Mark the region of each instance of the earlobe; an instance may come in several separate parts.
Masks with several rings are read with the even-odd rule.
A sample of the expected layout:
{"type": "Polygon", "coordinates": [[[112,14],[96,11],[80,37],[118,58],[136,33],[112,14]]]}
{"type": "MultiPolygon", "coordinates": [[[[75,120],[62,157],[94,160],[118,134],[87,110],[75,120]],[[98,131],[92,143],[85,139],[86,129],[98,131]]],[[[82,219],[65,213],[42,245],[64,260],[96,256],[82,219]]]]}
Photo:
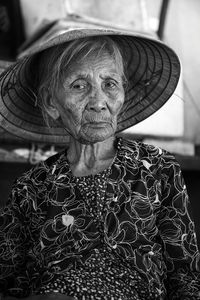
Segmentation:
{"type": "Polygon", "coordinates": [[[43,89],[42,92],[42,98],[44,102],[44,107],[49,116],[53,118],[55,120],[57,120],[60,116],[60,114],[58,110],[54,104],[51,96],[49,92],[45,89],[43,89]]]}
{"type": "Polygon", "coordinates": [[[47,113],[55,120],[57,120],[60,116],[59,112],[56,107],[52,106],[50,106],[46,108],[47,113]]]}

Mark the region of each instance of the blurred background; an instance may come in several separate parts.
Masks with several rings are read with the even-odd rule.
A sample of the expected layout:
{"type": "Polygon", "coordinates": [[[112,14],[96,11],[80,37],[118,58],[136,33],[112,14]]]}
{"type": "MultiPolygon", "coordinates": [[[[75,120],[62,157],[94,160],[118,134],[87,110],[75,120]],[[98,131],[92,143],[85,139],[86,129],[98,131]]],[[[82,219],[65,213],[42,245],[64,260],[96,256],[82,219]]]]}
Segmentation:
{"type": "MultiPolygon", "coordinates": [[[[157,112],[146,120],[122,133],[132,139],[138,139],[151,144],[157,145],[170,151],[174,154],[181,165],[191,201],[193,214],[197,230],[197,236],[200,246],[200,194],[198,187],[200,180],[200,88],[199,80],[200,76],[200,41],[199,37],[200,29],[200,0],[194,0],[108,0],[35,0],[0,0],[0,72],[15,61],[23,46],[39,28],[51,21],[66,17],[70,14],[87,16],[89,18],[96,18],[137,31],[146,33],[153,37],[162,40],[176,51],[181,61],[182,67],[182,74],[177,88],[174,94],[166,104],[157,112]]],[[[0,205],[6,203],[13,180],[23,172],[39,161],[62,149],[60,145],[42,145],[38,143],[32,143],[16,137],[0,128],[0,205]]]]}

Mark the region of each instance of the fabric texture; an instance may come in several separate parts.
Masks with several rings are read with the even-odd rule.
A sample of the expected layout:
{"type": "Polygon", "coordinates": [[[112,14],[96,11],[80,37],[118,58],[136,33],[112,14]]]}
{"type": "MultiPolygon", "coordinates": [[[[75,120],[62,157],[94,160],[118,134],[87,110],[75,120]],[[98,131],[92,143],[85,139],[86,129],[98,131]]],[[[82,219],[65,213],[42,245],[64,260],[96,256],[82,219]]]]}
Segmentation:
{"type": "Polygon", "coordinates": [[[135,299],[139,300],[148,299],[200,299],[200,284],[199,261],[200,256],[198,252],[193,222],[190,217],[187,191],[181,173],[179,165],[171,154],[159,148],[141,143],[124,140],[120,138],[116,140],[117,154],[110,168],[96,175],[77,178],[72,175],[67,159],[67,150],[54,156],[39,164],[19,178],[14,185],[8,205],[1,211],[0,224],[1,235],[0,244],[0,292],[21,296],[27,295],[32,292],[43,293],[53,290],[73,296],[77,299],[135,299]],[[119,291],[125,291],[122,296],[119,291]],[[80,280],[76,279],[81,273],[80,280]]]}
{"type": "Polygon", "coordinates": [[[101,36],[106,35],[111,37],[116,43],[121,51],[127,73],[128,86],[126,90],[125,102],[118,117],[118,124],[117,133],[140,122],[148,117],[158,110],[170,97],[173,93],[177,85],[180,75],[180,63],[178,58],[173,50],[163,43],[147,35],[135,32],[107,26],[107,28],[101,24],[95,24],[79,19],[75,21],[71,20],[60,20],[53,23],[52,27],[48,27],[48,31],[35,41],[14,65],[8,68],[0,77],[0,124],[4,129],[17,136],[30,141],[34,141],[53,144],[55,143],[64,144],[68,143],[69,138],[62,126],[58,124],[50,128],[45,124],[38,101],[38,67],[41,52],[54,46],[74,40],[92,36],[101,36]]]}

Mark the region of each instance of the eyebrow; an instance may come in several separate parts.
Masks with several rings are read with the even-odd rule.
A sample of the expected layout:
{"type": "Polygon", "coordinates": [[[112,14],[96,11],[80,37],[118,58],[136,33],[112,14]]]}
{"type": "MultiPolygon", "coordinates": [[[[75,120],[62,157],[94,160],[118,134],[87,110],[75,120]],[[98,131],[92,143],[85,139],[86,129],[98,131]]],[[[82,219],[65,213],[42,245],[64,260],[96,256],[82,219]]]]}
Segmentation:
{"type": "Polygon", "coordinates": [[[100,78],[104,79],[109,78],[115,77],[116,79],[116,77],[120,79],[122,79],[122,75],[121,75],[117,73],[110,73],[112,74],[107,74],[104,76],[105,75],[100,75],[100,78]]]}
{"type": "MultiPolygon", "coordinates": [[[[90,75],[85,73],[86,72],[82,72],[78,73],[70,75],[67,76],[67,81],[75,79],[90,79],[90,75]]],[[[110,78],[114,77],[115,78],[117,77],[118,79],[122,79],[122,74],[120,74],[114,71],[112,71],[104,75],[101,75],[100,73],[100,78],[103,79],[110,78]]]]}
{"type": "Polygon", "coordinates": [[[89,75],[85,73],[78,73],[70,75],[69,76],[68,74],[67,79],[71,80],[69,79],[78,78],[87,78],[85,79],[89,78],[89,75]]]}

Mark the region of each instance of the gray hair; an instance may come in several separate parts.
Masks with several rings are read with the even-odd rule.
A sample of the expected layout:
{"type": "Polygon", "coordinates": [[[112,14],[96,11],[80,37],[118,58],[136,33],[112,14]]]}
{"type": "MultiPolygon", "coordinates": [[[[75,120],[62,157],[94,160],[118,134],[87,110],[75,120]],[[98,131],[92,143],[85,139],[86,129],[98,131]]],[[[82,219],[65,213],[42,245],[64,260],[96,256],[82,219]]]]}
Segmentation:
{"type": "Polygon", "coordinates": [[[125,86],[126,84],[126,80],[124,63],[120,49],[116,42],[110,37],[106,36],[98,36],[96,37],[89,37],[76,40],[71,42],[58,45],[44,51],[40,59],[39,75],[39,79],[38,98],[39,98],[38,105],[40,106],[43,116],[44,120],[48,127],[54,126],[56,125],[61,126],[59,122],[52,119],[47,112],[45,105],[45,101],[43,101],[42,92],[43,89],[46,89],[53,98],[58,87],[62,83],[65,78],[66,74],[66,70],[71,67],[73,63],[82,61],[90,55],[94,54],[99,56],[105,51],[109,53],[114,60],[118,69],[121,71],[122,79],[125,86]]]}

